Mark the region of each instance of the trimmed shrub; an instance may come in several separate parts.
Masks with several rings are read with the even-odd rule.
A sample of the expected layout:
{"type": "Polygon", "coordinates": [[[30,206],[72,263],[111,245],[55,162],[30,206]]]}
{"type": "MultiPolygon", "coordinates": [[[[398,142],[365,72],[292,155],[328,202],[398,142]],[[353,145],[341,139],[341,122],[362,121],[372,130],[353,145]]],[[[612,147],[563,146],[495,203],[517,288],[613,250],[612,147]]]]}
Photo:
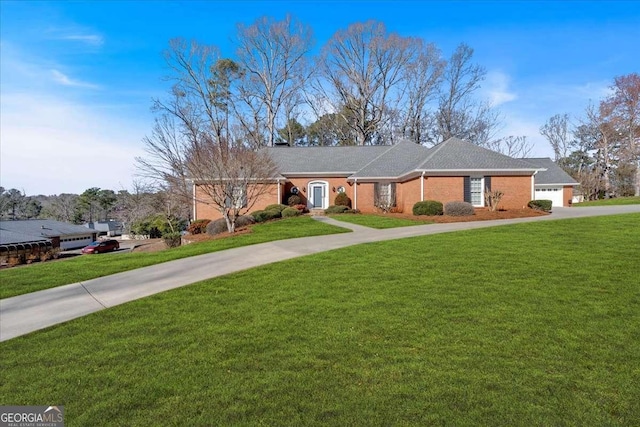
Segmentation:
{"type": "Polygon", "coordinates": [[[281,214],[283,218],[299,216],[301,213],[299,210],[293,207],[287,207],[287,208],[283,210],[281,214]]]}
{"type": "Polygon", "coordinates": [[[228,231],[227,225],[225,220],[226,219],[223,218],[212,221],[207,225],[206,230],[207,234],[211,235],[215,235],[228,231]]]}
{"type": "Polygon", "coordinates": [[[187,227],[186,231],[190,233],[191,234],[201,234],[206,233],[206,229],[207,225],[212,221],[208,219],[200,219],[194,221],[187,227]]]}
{"type": "Polygon", "coordinates": [[[547,212],[550,212],[552,208],[552,201],[550,200],[531,200],[528,204],[529,207],[533,209],[540,210],[547,212]]]}
{"type": "Polygon", "coordinates": [[[261,223],[270,220],[278,218],[281,218],[281,212],[276,210],[263,210],[259,211],[254,211],[251,215],[255,220],[256,223],[261,223]]]}
{"type": "Polygon", "coordinates": [[[471,203],[460,201],[453,201],[445,204],[444,207],[444,214],[451,216],[471,216],[475,214],[474,208],[471,203]]]}
{"type": "Polygon", "coordinates": [[[351,206],[351,200],[347,195],[346,193],[342,192],[337,194],[335,198],[334,203],[336,206],[346,206],[350,208],[351,206]]]}
{"type": "Polygon", "coordinates": [[[180,232],[171,232],[169,233],[165,233],[162,237],[164,241],[169,248],[173,248],[178,247],[181,245],[181,237],[182,237],[180,232]]]}
{"type": "Polygon", "coordinates": [[[348,209],[348,210],[343,213],[357,214],[360,214],[360,210],[358,209],[348,209]]]}
{"type": "Polygon", "coordinates": [[[249,215],[243,215],[237,217],[235,223],[236,229],[241,227],[245,227],[252,224],[255,224],[256,222],[253,216],[249,215]]]}
{"type": "Polygon", "coordinates": [[[349,210],[349,206],[337,205],[333,205],[324,210],[325,214],[339,214],[344,213],[349,210]]]}
{"type": "MultiPolygon", "coordinates": [[[[206,232],[210,235],[215,235],[223,233],[228,231],[226,220],[223,217],[214,221],[211,221],[207,226],[206,232]]],[[[237,217],[235,223],[236,229],[250,225],[256,222],[252,215],[243,215],[237,217]]]]}
{"type": "Polygon", "coordinates": [[[300,196],[296,195],[292,195],[287,199],[287,203],[289,206],[293,206],[297,205],[302,204],[302,200],[300,196]]]}
{"type": "Polygon", "coordinates": [[[271,204],[273,205],[269,205],[264,208],[265,211],[276,211],[279,213],[281,213],[284,209],[288,207],[287,205],[279,204],[271,204]]]}
{"type": "Polygon", "coordinates": [[[304,204],[297,204],[293,206],[296,209],[301,213],[307,213],[308,211],[307,206],[304,204]]]}
{"type": "Polygon", "coordinates": [[[415,203],[413,207],[413,214],[417,216],[422,215],[434,216],[435,215],[443,215],[443,205],[441,202],[430,200],[426,200],[428,201],[423,201],[415,203]]]}

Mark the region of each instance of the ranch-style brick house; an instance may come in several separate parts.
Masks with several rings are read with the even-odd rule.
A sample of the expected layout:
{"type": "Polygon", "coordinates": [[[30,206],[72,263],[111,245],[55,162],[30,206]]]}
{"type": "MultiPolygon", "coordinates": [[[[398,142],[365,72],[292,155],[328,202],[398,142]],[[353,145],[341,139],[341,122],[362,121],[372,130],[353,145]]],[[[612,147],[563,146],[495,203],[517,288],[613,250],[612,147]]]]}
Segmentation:
{"type": "MultiPolygon", "coordinates": [[[[559,193],[553,200],[553,206],[570,206],[573,187],[579,185],[550,159],[516,159],[452,137],[441,144],[428,148],[405,140],[390,146],[280,147],[265,148],[277,167],[279,175],[269,179],[269,190],[253,203],[252,211],[259,210],[271,204],[286,203],[289,195],[298,194],[309,209],[325,209],[333,204],[337,192],[345,192],[352,201],[352,207],[364,213],[378,212],[381,204],[393,206],[393,212],[411,213],[416,201],[435,200],[445,203],[452,201],[466,201],[477,207],[484,207],[484,189],[501,190],[504,194],[499,207],[506,209],[522,209],[533,199],[552,199],[544,196],[559,193]]],[[[211,204],[206,203],[206,196],[200,187],[207,184],[193,182],[193,214],[195,219],[218,219],[222,214],[211,204]]]]}

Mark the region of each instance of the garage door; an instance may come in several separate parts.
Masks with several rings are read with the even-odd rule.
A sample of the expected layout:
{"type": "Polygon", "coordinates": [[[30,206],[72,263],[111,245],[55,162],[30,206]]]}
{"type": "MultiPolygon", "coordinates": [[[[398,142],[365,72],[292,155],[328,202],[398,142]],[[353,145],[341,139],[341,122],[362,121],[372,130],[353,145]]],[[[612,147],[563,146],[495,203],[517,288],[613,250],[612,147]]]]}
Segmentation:
{"type": "Polygon", "coordinates": [[[563,190],[562,186],[547,186],[543,187],[535,187],[535,200],[552,200],[552,207],[563,207],[563,190]]]}

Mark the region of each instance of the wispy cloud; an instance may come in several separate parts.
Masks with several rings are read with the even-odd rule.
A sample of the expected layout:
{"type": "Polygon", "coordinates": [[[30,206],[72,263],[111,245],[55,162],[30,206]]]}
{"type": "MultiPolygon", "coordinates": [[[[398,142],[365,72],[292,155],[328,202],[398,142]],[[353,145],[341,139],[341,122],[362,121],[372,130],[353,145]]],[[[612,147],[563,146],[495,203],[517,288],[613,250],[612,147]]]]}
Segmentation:
{"type": "Polygon", "coordinates": [[[100,35],[96,34],[69,34],[67,35],[63,35],[58,38],[62,40],[76,41],[92,46],[98,47],[104,45],[104,37],[100,35]]]}
{"type": "Polygon", "coordinates": [[[61,72],[55,69],[51,69],[51,74],[54,81],[60,84],[65,86],[87,88],[94,89],[98,89],[99,86],[91,83],[85,82],[79,80],[73,79],[61,72]]]}
{"type": "Polygon", "coordinates": [[[482,91],[489,100],[490,103],[494,108],[500,105],[517,99],[518,97],[516,93],[510,90],[510,77],[506,74],[500,71],[492,71],[487,74],[482,91]]]}

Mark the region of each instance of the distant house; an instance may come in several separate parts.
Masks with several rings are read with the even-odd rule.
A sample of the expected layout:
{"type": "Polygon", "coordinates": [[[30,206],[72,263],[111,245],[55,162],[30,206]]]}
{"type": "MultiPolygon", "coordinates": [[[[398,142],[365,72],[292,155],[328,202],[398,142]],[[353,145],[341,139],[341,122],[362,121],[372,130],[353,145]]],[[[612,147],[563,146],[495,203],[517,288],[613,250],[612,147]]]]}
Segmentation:
{"type": "MultiPolygon", "coordinates": [[[[407,141],[388,146],[287,147],[274,147],[265,149],[277,167],[279,175],[264,181],[271,182],[269,190],[253,203],[253,211],[274,203],[285,203],[290,195],[297,194],[309,209],[324,209],[333,204],[336,194],[343,191],[351,199],[353,207],[363,212],[377,212],[382,205],[390,206],[392,211],[410,213],[416,201],[435,200],[445,203],[452,201],[466,201],[479,208],[485,206],[484,193],[486,189],[499,190],[504,193],[500,206],[506,209],[518,209],[526,207],[529,201],[536,198],[536,188],[540,188],[539,195],[548,195],[543,189],[571,187],[575,182],[556,179],[557,166],[552,162],[548,164],[545,159],[516,159],[455,138],[429,148],[407,141]],[[546,171],[551,171],[548,182],[544,176],[546,171]],[[544,187],[535,186],[544,183],[544,187]]],[[[193,195],[194,217],[198,219],[218,219],[222,214],[208,201],[203,182],[194,182],[193,195]]],[[[557,206],[567,206],[568,202],[562,189],[561,195],[555,202],[557,206]]]]}
{"type": "Polygon", "coordinates": [[[534,200],[552,200],[552,207],[563,207],[570,206],[574,201],[574,188],[580,184],[569,175],[552,160],[549,158],[526,158],[525,161],[539,168],[539,172],[535,175],[534,200]]]}
{"type": "Polygon", "coordinates": [[[22,245],[40,242],[50,242],[53,248],[58,248],[65,250],[84,247],[93,241],[97,239],[97,232],[86,227],[53,220],[45,220],[36,219],[32,220],[0,221],[0,245],[5,246],[20,244],[22,245]]]}
{"type": "Polygon", "coordinates": [[[108,220],[110,221],[98,221],[90,223],[86,223],[85,226],[98,232],[98,236],[106,236],[110,237],[121,236],[123,231],[123,223],[118,221],[108,220]]]}

